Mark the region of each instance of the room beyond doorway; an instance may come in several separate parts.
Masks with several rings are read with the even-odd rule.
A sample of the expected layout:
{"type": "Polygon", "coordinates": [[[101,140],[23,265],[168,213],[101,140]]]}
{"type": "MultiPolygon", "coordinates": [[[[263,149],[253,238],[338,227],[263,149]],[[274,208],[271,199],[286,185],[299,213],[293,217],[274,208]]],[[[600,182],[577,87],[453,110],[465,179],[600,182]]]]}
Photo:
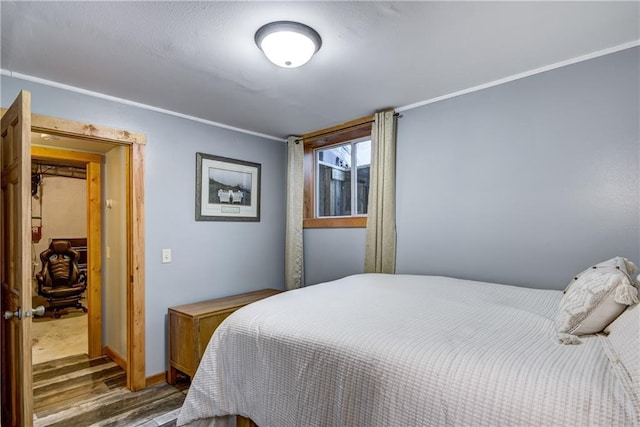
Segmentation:
{"type": "Polygon", "coordinates": [[[43,134],[33,133],[31,153],[32,163],[32,212],[39,215],[32,215],[32,241],[35,239],[33,228],[38,222],[41,227],[40,234],[48,237],[42,244],[35,243],[40,250],[45,249],[52,239],[73,237],[83,241],[86,250],[85,265],[84,269],[88,283],[82,304],[88,310],[86,335],[88,343],[83,353],[93,358],[102,355],[102,265],[101,170],[103,161],[103,154],[84,152],[66,149],[65,141],[58,137],[45,139],[43,134]],[[58,176],[61,173],[51,173],[46,176],[44,171],[57,170],[66,170],[63,168],[74,168],[82,172],[82,180],[58,176]],[[70,221],[83,224],[69,225],[64,222],[64,210],[70,221]],[[45,198],[49,205],[34,205],[37,196],[40,201],[45,198]],[[68,193],[73,191],[75,198],[68,193]],[[33,184],[40,181],[40,185],[33,184]],[[49,183],[49,190],[45,189],[49,183]],[[79,185],[70,185],[74,182],[79,185]]]}
{"type": "MultiPolygon", "coordinates": [[[[89,338],[92,334],[88,327],[87,302],[87,290],[81,291],[82,287],[74,294],[64,293],[54,297],[50,288],[43,288],[44,284],[37,279],[47,277],[49,268],[42,258],[48,258],[51,242],[56,241],[69,241],[72,249],[77,251],[78,279],[86,288],[87,258],[87,196],[86,167],[73,164],[65,164],[62,160],[49,161],[35,158],[31,165],[32,177],[31,181],[32,269],[32,307],[43,306],[46,311],[44,315],[33,318],[32,329],[32,362],[36,364],[72,355],[89,353],[89,338]]],[[[32,144],[37,142],[38,136],[32,136],[32,144]]],[[[98,330],[97,340],[102,338],[98,330]]]]}
{"type": "MultiPolygon", "coordinates": [[[[127,341],[126,289],[127,277],[127,256],[128,252],[126,215],[126,147],[118,144],[99,143],[61,136],[34,134],[32,141],[32,160],[35,165],[32,170],[42,188],[40,201],[45,200],[41,216],[33,218],[42,225],[42,236],[49,237],[39,247],[47,246],[52,238],[56,239],[84,241],[85,257],[84,271],[88,274],[88,285],[82,305],[88,309],[85,334],[88,344],[83,350],[73,354],[87,354],[91,359],[108,353],[126,369],[127,341]],[[75,167],[74,177],[46,176],[42,173],[53,169],[64,173],[75,167]],[[62,221],[56,221],[59,212],[66,209],[69,219],[77,223],[75,229],[62,221]],[[70,192],[77,192],[72,181],[86,183],[79,197],[74,199],[70,192]],[[52,197],[56,198],[63,207],[52,205],[52,197]],[[68,231],[61,234],[51,230],[57,227],[68,231]],[[54,186],[47,191],[48,181],[54,186]],[[67,239],[68,235],[79,239],[67,239]]],[[[52,324],[65,319],[74,309],[63,310],[61,319],[50,320],[52,324]]],[[[74,322],[65,320],[61,325],[74,322]]],[[[55,332],[54,326],[49,332],[55,332]]],[[[34,330],[39,326],[34,323],[34,330]]]]}

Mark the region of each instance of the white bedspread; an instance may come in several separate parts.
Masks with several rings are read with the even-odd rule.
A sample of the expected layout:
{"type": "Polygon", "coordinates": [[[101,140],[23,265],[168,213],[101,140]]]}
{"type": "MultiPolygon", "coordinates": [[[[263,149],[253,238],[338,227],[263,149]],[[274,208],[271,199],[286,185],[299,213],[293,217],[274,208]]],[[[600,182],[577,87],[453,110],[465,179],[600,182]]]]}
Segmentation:
{"type": "Polygon", "coordinates": [[[640,424],[639,411],[625,393],[608,360],[598,337],[583,339],[581,345],[560,345],[554,337],[553,320],[561,295],[561,291],[539,290],[431,276],[365,274],[283,293],[242,308],[227,319],[214,334],[190,388],[177,424],[225,426],[231,413],[249,417],[261,427],[350,426],[445,426],[497,425],[512,426],[604,426],[640,424]]]}

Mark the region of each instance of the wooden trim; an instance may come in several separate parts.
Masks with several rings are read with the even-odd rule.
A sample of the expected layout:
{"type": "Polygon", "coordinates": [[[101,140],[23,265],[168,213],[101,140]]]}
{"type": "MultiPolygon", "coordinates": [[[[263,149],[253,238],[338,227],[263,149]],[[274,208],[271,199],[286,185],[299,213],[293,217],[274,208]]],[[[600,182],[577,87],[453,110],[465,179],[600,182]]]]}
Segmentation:
{"type": "Polygon", "coordinates": [[[374,116],[367,116],[325,129],[306,134],[302,136],[304,147],[304,185],[303,208],[303,228],[366,228],[367,216],[359,217],[316,218],[315,201],[315,150],[340,144],[371,135],[374,116]]]}
{"type": "Polygon", "coordinates": [[[144,231],[144,144],[134,144],[129,147],[127,158],[127,178],[128,208],[127,225],[128,233],[132,238],[128,239],[130,256],[128,266],[130,281],[127,291],[128,297],[128,323],[127,328],[128,350],[127,358],[129,374],[127,380],[128,388],[134,391],[142,389],[146,387],[145,374],[145,275],[144,250],[145,246],[144,231]]]}
{"type": "Polygon", "coordinates": [[[345,217],[323,218],[308,218],[303,220],[303,228],[365,228],[367,223],[367,217],[361,216],[356,216],[352,217],[345,217]]]}
{"type": "Polygon", "coordinates": [[[87,184],[87,235],[88,257],[88,292],[88,327],[89,331],[88,354],[89,358],[102,356],[102,253],[101,186],[101,163],[91,162],[86,166],[87,184]]]}
{"type": "Polygon", "coordinates": [[[303,209],[303,218],[315,218],[315,213],[314,194],[315,190],[314,181],[314,156],[313,149],[309,147],[304,147],[303,174],[304,174],[303,209]]]}
{"type": "Polygon", "coordinates": [[[314,140],[313,142],[308,142],[305,140],[304,144],[312,149],[327,148],[336,145],[342,144],[346,142],[368,137],[370,137],[372,133],[371,122],[369,122],[359,127],[350,129],[339,133],[334,133],[329,136],[314,140]]]}
{"type": "MultiPolygon", "coordinates": [[[[128,344],[132,342],[132,319],[131,312],[134,306],[131,289],[133,285],[132,261],[131,257],[127,257],[126,264],[126,279],[127,281],[125,289],[126,295],[126,340],[127,344],[126,355],[127,365],[126,369],[127,373],[127,388],[131,390],[133,382],[132,375],[129,374],[134,366],[131,359],[132,347],[128,344]]],[[[125,151],[125,171],[126,215],[125,219],[126,235],[131,237],[132,233],[132,195],[131,191],[133,178],[131,171],[132,149],[130,145],[125,151]]],[[[132,246],[132,239],[127,239],[126,246],[127,253],[131,254],[132,246]]]]}
{"type": "Polygon", "coordinates": [[[47,160],[61,160],[73,162],[83,165],[91,162],[100,164],[104,162],[104,157],[98,154],[88,153],[50,147],[34,146],[32,144],[31,151],[31,155],[32,159],[47,160]]]}
{"type": "Polygon", "coordinates": [[[102,350],[105,355],[109,357],[109,358],[121,368],[126,371],[126,359],[115,350],[109,346],[104,346],[102,350]]]}
{"type": "Polygon", "coordinates": [[[102,126],[62,119],[36,114],[32,114],[32,131],[41,132],[52,134],[102,142],[108,141],[120,144],[146,144],[146,138],[145,134],[102,126]]]}
{"type": "Polygon", "coordinates": [[[369,115],[334,126],[305,134],[302,136],[305,146],[309,146],[315,148],[326,145],[358,138],[360,136],[351,136],[352,133],[362,133],[363,129],[365,134],[361,136],[367,136],[367,128],[369,136],[374,119],[374,115],[369,115]]]}
{"type": "Polygon", "coordinates": [[[148,387],[167,382],[166,377],[167,379],[167,374],[166,372],[162,372],[157,374],[156,374],[146,378],[145,383],[147,388],[148,387]]]}

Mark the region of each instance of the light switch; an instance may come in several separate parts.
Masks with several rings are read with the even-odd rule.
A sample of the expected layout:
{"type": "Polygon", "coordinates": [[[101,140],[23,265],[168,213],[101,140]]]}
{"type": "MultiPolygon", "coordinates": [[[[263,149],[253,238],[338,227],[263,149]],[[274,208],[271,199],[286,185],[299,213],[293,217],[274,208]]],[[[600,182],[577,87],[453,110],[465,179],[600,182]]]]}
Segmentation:
{"type": "Polygon", "coordinates": [[[110,247],[108,246],[106,246],[106,258],[109,259],[110,259],[110,247]]]}
{"type": "Polygon", "coordinates": [[[172,255],[171,254],[171,249],[162,249],[162,263],[170,263],[172,255]]]}

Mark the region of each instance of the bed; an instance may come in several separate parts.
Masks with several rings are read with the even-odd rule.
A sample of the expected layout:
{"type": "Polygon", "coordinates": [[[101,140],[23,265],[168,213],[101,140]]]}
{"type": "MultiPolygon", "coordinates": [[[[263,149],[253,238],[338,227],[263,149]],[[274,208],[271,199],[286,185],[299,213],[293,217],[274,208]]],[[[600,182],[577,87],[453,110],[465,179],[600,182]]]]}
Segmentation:
{"type": "Polygon", "coordinates": [[[205,426],[233,426],[235,414],[250,419],[261,427],[314,426],[456,426],[485,425],[534,426],[587,426],[640,425],[640,399],[638,393],[638,310],[631,307],[610,325],[611,336],[600,334],[581,338],[581,345],[560,345],[553,324],[563,291],[533,289],[435,276],[361,274],[272,296],[242,308],[226,319],[215,333],[200,364],[178,418],[178,425],[205,426]],[[625,346],[620,358],[615,346],[625,346]],[[620,362],[632,358],[631,367],[620,362]]]}

